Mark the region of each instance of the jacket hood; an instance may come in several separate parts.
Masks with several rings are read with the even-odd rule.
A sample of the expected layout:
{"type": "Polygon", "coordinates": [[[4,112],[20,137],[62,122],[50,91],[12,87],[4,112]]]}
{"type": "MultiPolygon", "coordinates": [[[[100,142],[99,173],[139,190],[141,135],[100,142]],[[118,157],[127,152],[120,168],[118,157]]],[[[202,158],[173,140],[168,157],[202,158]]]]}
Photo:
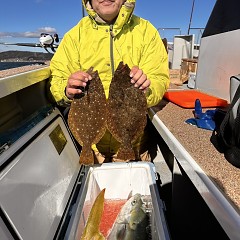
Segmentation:
{"type": "MultiPolygon", "coordinates": [[[[126,22],[130,21],[135,5],[136,0],[126,0],[124,4],[123,4],[121,8],[118,16],[114,24],[114,28],[117,29],[117,28],[121,29],[126,22]],[[119,16],[123,16],[124,17],[119,17],[119,16]]],[[[83,5],[85,8],[89,16],[94,22],[94,24],[96,28],[98,26],[96,24],[100,23],[101,24],[107,23],[93,10],[89,0],[82,0],[83,5]]]]}

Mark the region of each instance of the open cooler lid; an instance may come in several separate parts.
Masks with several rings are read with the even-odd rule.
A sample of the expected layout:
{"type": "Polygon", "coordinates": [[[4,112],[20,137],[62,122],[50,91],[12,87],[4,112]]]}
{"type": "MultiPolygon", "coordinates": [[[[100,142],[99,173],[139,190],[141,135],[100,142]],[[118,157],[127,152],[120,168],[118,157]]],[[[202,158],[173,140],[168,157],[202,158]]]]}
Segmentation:
{"type": "Polygon", "coordinates": [[[80,170],[79,155],[62,118],[58,110],[54,110],[52,114],[39,123],[11,146],[10,149],[4,152],[5,156],[9,153],[10,163],[0,172],[0,199],[1,213],[19,238],[25,240],[30,239],[38,240],[53,239],[58,227],[75,183],[80,170]],[[10,151],[14,148],[18,149],[14,154],[10,151]]]}

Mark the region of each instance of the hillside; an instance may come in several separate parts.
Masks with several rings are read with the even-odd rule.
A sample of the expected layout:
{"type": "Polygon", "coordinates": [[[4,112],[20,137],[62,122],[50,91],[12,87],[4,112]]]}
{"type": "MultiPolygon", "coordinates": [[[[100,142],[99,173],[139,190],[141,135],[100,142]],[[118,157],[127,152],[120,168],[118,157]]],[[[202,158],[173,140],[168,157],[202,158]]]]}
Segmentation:
{"type": "Polygon", "coordinates": [[[36,52],[24,51],[6,51],[4,52],[0,52],[0,61],[47,61],[52,59],[53,54],[49,53],[36,52]]]}

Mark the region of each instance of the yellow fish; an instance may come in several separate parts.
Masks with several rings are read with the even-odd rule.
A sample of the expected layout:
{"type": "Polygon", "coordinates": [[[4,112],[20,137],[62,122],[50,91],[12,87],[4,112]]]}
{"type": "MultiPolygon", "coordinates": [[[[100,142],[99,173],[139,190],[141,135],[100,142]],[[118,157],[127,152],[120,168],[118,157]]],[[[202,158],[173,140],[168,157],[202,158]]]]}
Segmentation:
{"type": "Polygon", "coordinates": [[[146,210],[146,206],[142,200],[142,195],[138,193],[133,196],[129,198],[120,211],[107,238],[107,240],[145,240],[149,239],[149,234],[147,229],[149,225],[149,217],[147,214],[146,210]]]}
{"type": "Polygon", "coordinates": [[[93,205],[88,218],[86,226],[82,235],[81,240],[105,240],[105,238],[100,231],[99,227],[101,222],[101,220],[103,213],[104,205],[104,201],[105,187],[99,194],[96,199],[93,205]]]}

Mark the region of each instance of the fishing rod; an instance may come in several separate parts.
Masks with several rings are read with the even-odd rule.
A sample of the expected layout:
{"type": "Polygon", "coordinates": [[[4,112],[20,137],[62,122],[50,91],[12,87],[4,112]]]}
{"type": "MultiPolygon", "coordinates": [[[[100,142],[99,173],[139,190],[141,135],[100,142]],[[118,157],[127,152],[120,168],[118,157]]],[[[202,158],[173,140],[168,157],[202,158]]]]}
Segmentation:
{"type": "Polygon", "coordinates": [[[5,45],[14,45],[19,46],[34,47],[38,47],[43,48],[49,53],[52,53],[48,50],[49,48],[52,52],[53,53],[55,53],[56,49],[58,46],[59,39],[58,34],[54,33],[56,34],[52,35],[47,33],[41,33],[40,37],[39,38],[39,43],[10,43],[0,42],[0,44],[5,45]]]}

